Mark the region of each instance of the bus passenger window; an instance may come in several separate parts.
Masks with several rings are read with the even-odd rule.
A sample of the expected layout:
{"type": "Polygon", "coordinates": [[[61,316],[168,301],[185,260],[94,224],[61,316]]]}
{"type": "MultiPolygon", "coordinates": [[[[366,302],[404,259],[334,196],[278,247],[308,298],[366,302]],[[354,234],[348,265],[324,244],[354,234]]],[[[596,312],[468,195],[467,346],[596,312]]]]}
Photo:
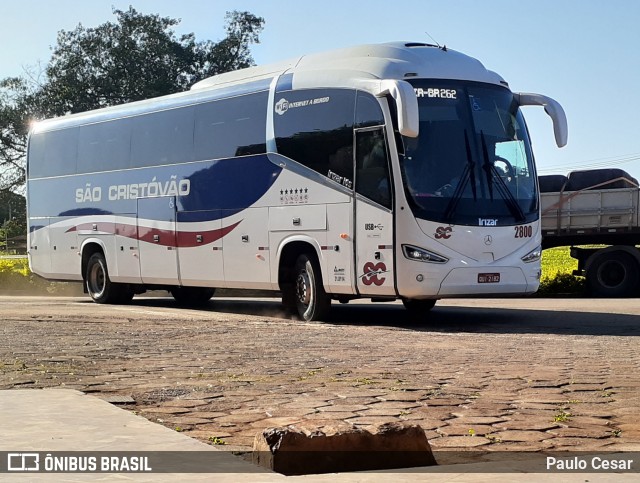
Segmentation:
{"type": "Polygon", "coordinates": [[[355,101],[356,91],[342,89],[320,89],[279,92],[276,96],[276,113],[274,117],[274,126],[278,153],[289,158],[347,188],[352,189],[353,171],[353,132],[355,101]]]}
{"type": "Polygon", "coordinates": [[[384,116],[377,99],[370,94],[362,92],[358,92],[356,114],[356,128],[362,128],[372,126],[384,125],[384,116]]]}

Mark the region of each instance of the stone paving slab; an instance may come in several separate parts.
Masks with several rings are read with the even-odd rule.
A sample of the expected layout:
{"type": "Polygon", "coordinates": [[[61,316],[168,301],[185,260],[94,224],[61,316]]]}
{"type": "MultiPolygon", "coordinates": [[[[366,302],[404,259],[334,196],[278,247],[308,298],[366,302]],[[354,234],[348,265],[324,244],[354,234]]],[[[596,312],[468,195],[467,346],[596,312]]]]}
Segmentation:
{"type": "Polygon", "coordinates": [[[423,421],[433,447],[465,449],[480,446],[499,451],[522,447],[542,449],[561,447],[594,448],[640,448],[640,379],[636,373],[640,363],[637,342],[640,332],[636,305],[615,316],[618,325],[602,324],[604,315],[565,311],[560,322],[548,322],[556,315],[557,303],[523,310],[524,305],[536,306],[536,300],[515,300],[509,309],[493,310],[499,301],[474,301],[473,309],[463,306],[470,301],[439,303],[427,325],[411,326],[400,307],[391,306],[374,325],[364,320],[379,313],[369,309],[338,308],[335,320],[325,323],[304,323],[259,313],[230,313],[217,310],[226,303],[236,312],[241,303],[216,301],[206,310],[178,310],[168,301],[142,299],[131,306],[107,308],[76,300],[60,300],[52,304],[30,304],[28,315],[0,296],[4,319],[0,341],[0,389],[56,387],[70,387],[99,396],[131,398],[135,403],[119,405],[181,434],[190,435],[206,444],[214,436],[236,448],[249,450],[255,431],[275,422],[314,427],[345,425],[363,427],[394,421],[423,421]],[[475,425],[482,426],[473,436],[464,434],[475,425]]]}

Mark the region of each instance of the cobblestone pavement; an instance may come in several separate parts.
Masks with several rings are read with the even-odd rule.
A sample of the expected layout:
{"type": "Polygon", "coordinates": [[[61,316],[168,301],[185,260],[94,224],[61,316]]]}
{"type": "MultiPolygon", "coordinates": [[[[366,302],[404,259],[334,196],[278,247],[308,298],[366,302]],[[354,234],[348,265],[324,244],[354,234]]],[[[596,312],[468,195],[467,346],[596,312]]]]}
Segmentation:
{"type": "Polygon", "coordinates": [[[170,299],[156,298],[136,299],[130,306],[100,306],[82,298],[0,297],[0,389],[42,388],[54,386],[77,389],[105,399],[195,438],[239,450],[250,449],[256,432],[268,427],[293,425],[311,430],[355,426],[366,428],[395,420],[421,424],[434,449],[507,451],[556,450],[640,450],[640,300],[533,299],[441,301],[423,324],[411,323],[401,305],[352,304],[334,307],[331,322],[305,323],[283,317],[275,300],[214,299],[205,310],[177,309],[170,299]]]}

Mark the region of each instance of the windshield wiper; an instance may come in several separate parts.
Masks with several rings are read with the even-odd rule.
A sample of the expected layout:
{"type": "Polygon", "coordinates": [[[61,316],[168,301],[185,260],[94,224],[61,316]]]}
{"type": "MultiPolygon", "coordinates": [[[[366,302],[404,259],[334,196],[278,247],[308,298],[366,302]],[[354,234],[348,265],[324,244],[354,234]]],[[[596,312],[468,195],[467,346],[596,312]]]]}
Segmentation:
{"type": "Polygon", "coordinates": [[[470,145],[468,135],[465,129],[465,145],[468,165],[470,170],[470,179],[472,184],[471,187],[474,201],[477,201],[477,193],[476,189],[477,189],[476,183],[475,172],[475,164],[472,158],[470,145]]]}
{"type": "Polygon", "coordinates": [[[444,219],[448,221],[451,219],[464,192],[468,181],[471,180],[471,187],[474,199],[474,201],[477,201],[477,197],[475,173],[475,164],[472,159],[470,146],[467,132],[465,129],[464,134],[467,159],[467,163],[464,169],[459,182],[445,211],[444,219]]]}
{"type": "Polygon", "coordinates": [[[505,202],[512,215],[516,218],[517,221],[524,221],[526,218],[522,209],[508,187],[493,163],[489,158],[487,145],[483,131],[481,131],[482,148],[484,160],[483,169],[485,170],[489,192],[492,202],[493,200],[493,178],[497,180],[496,186],[497,190],[505,202]]]}

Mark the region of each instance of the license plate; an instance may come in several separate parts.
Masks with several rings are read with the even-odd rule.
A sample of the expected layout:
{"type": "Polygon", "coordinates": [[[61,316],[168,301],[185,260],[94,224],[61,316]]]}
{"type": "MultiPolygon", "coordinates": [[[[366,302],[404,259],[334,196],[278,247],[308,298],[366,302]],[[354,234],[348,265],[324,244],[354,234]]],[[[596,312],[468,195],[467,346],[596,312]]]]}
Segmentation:
{"type": "Polygon", "coordinates": [[[478,283],[499,283],[500,281],[500,273],[482,273],[478,274],[478,283]]]}

